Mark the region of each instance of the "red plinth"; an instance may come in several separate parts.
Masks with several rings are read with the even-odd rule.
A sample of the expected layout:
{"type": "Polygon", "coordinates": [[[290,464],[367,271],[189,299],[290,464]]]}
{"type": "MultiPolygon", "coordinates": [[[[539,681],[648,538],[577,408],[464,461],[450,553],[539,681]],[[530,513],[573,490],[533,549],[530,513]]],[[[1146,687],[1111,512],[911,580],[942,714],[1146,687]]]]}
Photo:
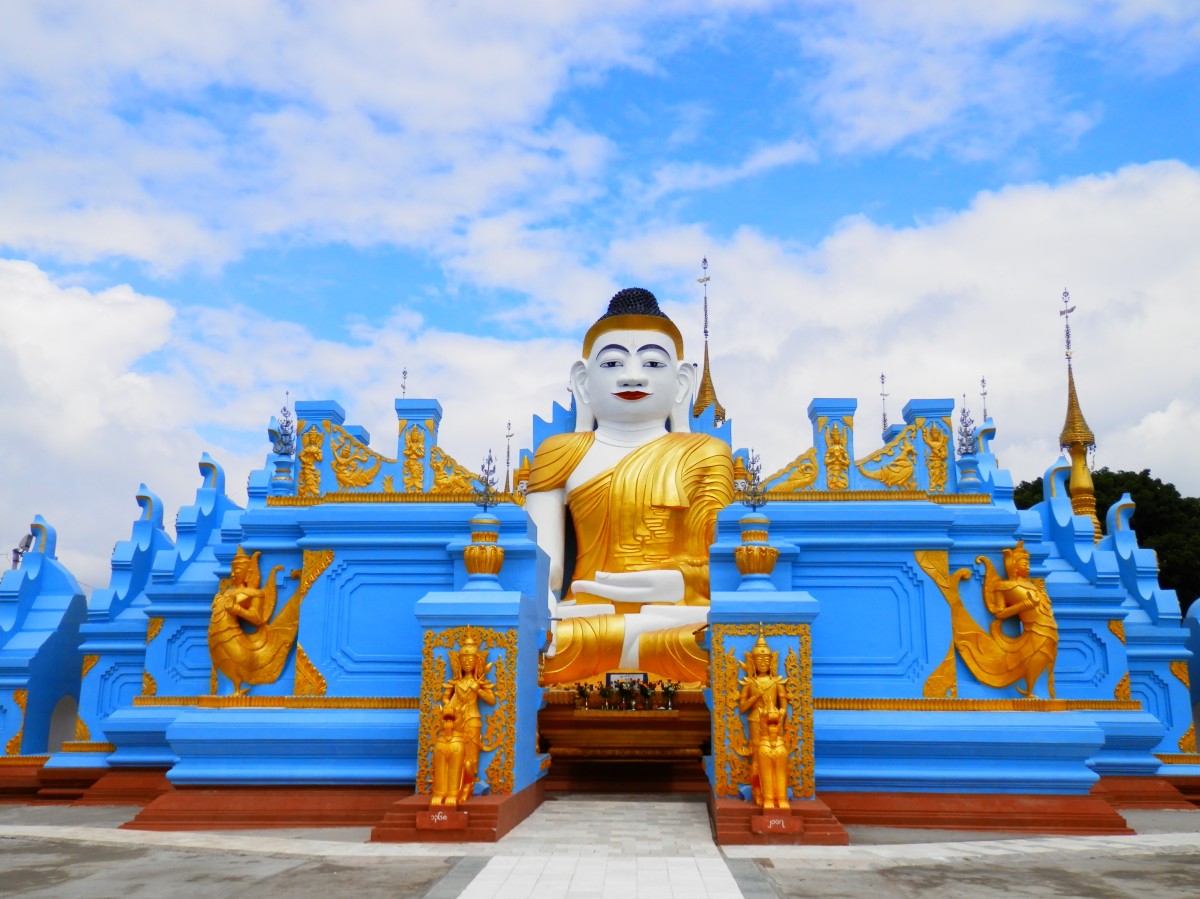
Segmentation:
{"type": "Polygon", "coordinates": [[[545,790],[541,780],[516,794],[478,796],[472,797],[456,813],[429,808],[429,795],[417,794],[396,802],[373,830],[370,838],[372,842],[495,842],[528,816],[543,802],[545,790]],[[449,817],[457,814],[465,816],[465,827],[451,827],[448,822],[436,821],[431,825],[431,819],[439,812],[449,817]]]}
{"type": "Polygon", "coordinates": [[[35,800],[42,785],[38,775],[48,757],[42,756],[25,757],[5,758],[0,763],[0,804],[24,804],[35,800]]]}
{"type": "Polygon", "coordinates": [[[235,787],[213,788],[180,787],[159,796],[122,827],[126,829],[169,831],[318,827],[358,827],[375,825],[397,800],[411,793],[407,788],[315,787],[235,787]]]}
{"type": "Polygon", "coordinates": [[[820,794],[839,821],[847,825],[1010,832],[1069,835],[1105,835],[1133,833],[1119,813],[1102,797],[1091,795],[1076,796],[1042,795],[832,792],[820,794]]]}
{"type": "Polygon", "coordinates": [[[1165,779],[1180,792],[1180,794],[1190,801],[1194,807],[1200,807],[1200,777],[1172,775],[1168,774],[1165,779]]]}
{"type": "Polygon", "coordinates": [[[175,789],[166,776],[167,768],[113,768],[107,770],[73,805],[86,806],[145,805],[175,789]]]}
{"type": "Polygon", "coordinates": [[[57,768],[42,767],[38,776],[41,786],[37,793],[36,798],[39,803],[69,803],[79,799],[102,777],[106,769],[100,768],[57,768]]]}
{"type": "Polygon", "coordinates": [[[1107,800],[1114,808],[1119,809],[1192,810],[1195,806],[1180,790],[1166,779],[1159,777],[1116,777],[1104,776],[1092,789],[1092,794],[1107,800]]]}
{"type": "Polygon", "coordinates": [[[821,798],[792,801],[790,809],[764,811],[755,804],[744,800],[710,798],[709,807],[715,841],[720,845],[849,845],[849,836],[842,825],[821,798]]]}

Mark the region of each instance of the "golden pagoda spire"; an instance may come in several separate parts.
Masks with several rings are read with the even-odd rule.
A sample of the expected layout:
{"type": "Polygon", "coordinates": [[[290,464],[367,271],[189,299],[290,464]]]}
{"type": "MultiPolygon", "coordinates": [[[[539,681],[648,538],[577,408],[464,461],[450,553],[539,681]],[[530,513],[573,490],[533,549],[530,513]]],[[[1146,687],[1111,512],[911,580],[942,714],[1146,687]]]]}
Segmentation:
{"type": "Polygon", "coordinates": [[[1066,416],[1060,436],[1060,447],[1068,451],[1072,464],[1069,486],[1069,491],[1074,514],[1090,518],[1093,526],[1094,539],[1097,543],[1104,535],[1097,516],[1093,482],[1087,463],[1087,452],[1095,446],[1095,438],[1084,417],[1079,402],[1073,375],[1071,336],[1069,316],[1077,308],[1070,305],[1070,294],[1065,289],[1062,296],[1063,308],[1060,313],[1065,323],[1065,355],[1068,373],[1068,399],[1066,416]]]}
{"type": "Polygon", "coordinates": [[[726,419],[725,410],[717,398],[710,370],[708,338],[709,334],[708,317],[707,284],[710,279],[707,273],[708,264],[706,256],[702,260],[703,276],[696,280],[704,286],[704,358],[702,374],[692,412],[694,418],[698,418],[704,410],[710,406],[714,407],[714,423],[720,426],[726,419]]]}

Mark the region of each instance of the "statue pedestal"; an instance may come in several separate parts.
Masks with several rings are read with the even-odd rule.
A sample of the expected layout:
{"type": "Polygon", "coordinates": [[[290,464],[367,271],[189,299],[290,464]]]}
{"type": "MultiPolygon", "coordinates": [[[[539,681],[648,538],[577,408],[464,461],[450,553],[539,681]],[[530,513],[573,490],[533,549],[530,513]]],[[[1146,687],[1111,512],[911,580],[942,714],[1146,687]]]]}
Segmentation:
{"type": "Polygon", "coordinates": [[[529,815],[544,799],[544,781],[539,780],[519,792],[511,794],[472,796],[465,805],[454,811],[429,807],[429,795],[417,794],[395,802],[384,817],[372,830],[370,842],[496,842],[529,815]],[[445,816],[445,820],[434,820],[435,816],[445,816]]]}
{"type": "Polygon", "coordinates": [[[454,809],[438,808],[432,808],[423,813],[419,812],[415,815],[414,823],[417,830],[450,831],[465,831],[468,826],[469,815],[467,811],[454,809]]]}
{"type": "Polygon", "coordinates": [[[737,845],[850,845],[847,832],[822,799],[793,800],[789,809],[763,810],[753,803],[742,800],[710,797],[710,814],[717,843],[722,846],[737,845]]]}

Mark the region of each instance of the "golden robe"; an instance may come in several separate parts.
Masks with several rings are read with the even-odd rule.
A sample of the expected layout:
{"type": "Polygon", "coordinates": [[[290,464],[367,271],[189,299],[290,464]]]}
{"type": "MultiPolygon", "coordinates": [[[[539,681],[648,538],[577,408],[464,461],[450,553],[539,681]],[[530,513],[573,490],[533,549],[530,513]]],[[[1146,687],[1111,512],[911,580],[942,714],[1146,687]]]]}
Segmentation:
{"type": "MultiPolygon", "coordinates": [[[[707,605],[709,601],[708,553],[715,536],[717,513],[733,499],[733,474],[730,450],[724,442],[703,434],[669,433],[631,451],[620,462],[571,491],[566,500],[574,522],[577,550],[572,580],[594,580],[597,572],[620,573],[653,570],[679,570],[684,577],[683,605],[707,605]]],[[[560,682],[594,676],[618,666],[624,637],[623,613],[638,613],[641,604],[615,603],[617,615],[565,620],[558,625],[555,657],[548,660],[543,674],[547,682],[560,682]]],[[[697,645],[691,625],[643,634],[639,639],[639,667],[661,676],[688,682],[707,679],[707,658],[697,645]]],[[[558,434],[543,441],[535,455],[528,488],[530,493],[561,488],[594,443],[593,432],[558,434]]],[[[580,604],[608,602],[586,594],[576,596],[569,586],[563,600],[574,599],[580,604]]]]}

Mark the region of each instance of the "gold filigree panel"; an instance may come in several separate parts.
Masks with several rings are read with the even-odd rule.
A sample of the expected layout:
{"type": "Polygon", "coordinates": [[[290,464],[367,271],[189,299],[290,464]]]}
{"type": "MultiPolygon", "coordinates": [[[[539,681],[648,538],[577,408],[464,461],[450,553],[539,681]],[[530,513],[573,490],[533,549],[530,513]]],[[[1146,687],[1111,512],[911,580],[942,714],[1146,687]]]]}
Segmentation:
{"type": "Polygon", "coordinates": [[[1178,659],[1170,662],[1169,668],[1172,674],[1179,680],[1180,680],[1185,688],[1190,690],[1190,680],[1187,660],[1178,659]]]}
{"type": "Polygon", "coordinates": [[[1114,690],[1114,699],[1122,701],[1130,701],[1132,698],[1130,676],[1127,671],[1118,683],[1114,690]]]}
{"type": "Polygon", "coordinates": [[[947,650],[946,656],[925,682],[922,695],[926,698],[957,698],[957,675],[955,653],[952,641],[947,650]]]}
{"type": "Polygon", "coordinates": [[[325,696],[327,689],[327,682],[319,670],[310,659],[301,645],[297,643],[296,663],[293,693],[297,696],[312,696],[316,697],[325,696]]]}
{"type": "Polygon", "coordinates": [[[144,670],[143,673],[143,681],[142,696],[154,696],[157,691],[157,687],[155,679],[149,672],[144,670]]]}
{"type": "MultiPolygon", "coordinates": [[[[515,756],[517,630],[511,629],[502,633],[491,628],[470,626],[470,635],[479,642],[481,649],[503,650],[503,655],[496,660],[496,706],[486,718],[486,730],[481,737],[484,750],[496,752],[486,771],[490,787],[494,794],[513,792],[515,756]]],[[[422,656],[421,722],[419,727],[417,793],[429,794],[432,788],[434,745],[439,722],[437,711],[443,688],[442,665],[437,657],[436,649],[450,650],[468,637],[468,626],[458,626],[438,632],[430,630],[425,632],[422,656]]]]}
{"type": "Polygon", "coordinates": [[[148,617],[146,642],[148,646],[153,640],[158,636],[162,629],[164,624],[164,617],[148,617]]]}
{"type": "Polygon", "coordinates": [[[23,730],[28,694],[27,689],[18,689],[13,691],[13,701],[20,711],[21,715],[21,721],[15,734],[6,744],[5,753],[9,756],[19,755],[23,734],[23,730]]]}
{"type": "Polygon", "coordinates": [[[85,722],[81,717],[77,715],[74,731],[74,742],[91,742],[90,730],[85,722]]]}
{"type": "Polygon", "coordinates": [[[1197,747],[1194,721],[1180,739],[1178,745],[1181,753],[1189,754],[1193,755],[1197,753],[1197,747]]]}
{"type": "Polygon", "coordinates": [[[81,669],[81,682],[99,661],[99,655],[91,654],[83,655],[81,669]]]}
{"type": "Polygon", "coordinates": [[[1110,630],[1122,644],[1126,644],[1126,639],[1124,623],[1123,619],[1109,619],[1108,626],[1110,630]]]}

